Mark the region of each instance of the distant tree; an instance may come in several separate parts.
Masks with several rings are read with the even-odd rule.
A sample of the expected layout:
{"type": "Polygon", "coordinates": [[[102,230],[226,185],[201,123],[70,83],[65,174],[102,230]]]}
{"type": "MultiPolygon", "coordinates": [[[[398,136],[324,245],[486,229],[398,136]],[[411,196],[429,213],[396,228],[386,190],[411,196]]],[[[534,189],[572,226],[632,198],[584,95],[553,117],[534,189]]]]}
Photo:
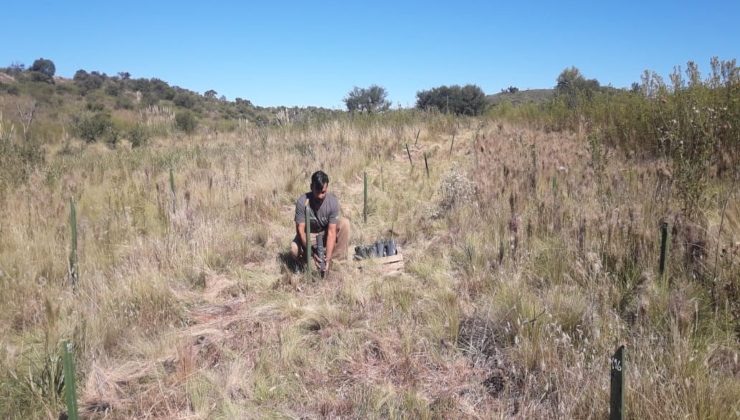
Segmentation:
{"type": "Polygon", "coordinates": [[[387,110],[391,107],[391,102],[387,100],[387,91],[383,87],[376,85],[371,85],[370,87],[364,88],[354,87],[343,100],[349,112],[356,112],[354,111],[374,113],[387,110]]]}
{"type": "Polygon", "coordinates": [[[478,85],[467,85],[462,87],[461,91],[460,106],[458,109],[459,113],[465,115],[480,115],[485,111],[487,104],[483,90],[478,85]]]}
{"type": "Polygon", "coordinates": [[[188,92],[183,91],[176,93],[173,99],[174,104],[181,107],[190,109],[194,107],[196,102],[194,96],[188,92]]]}
{"type": "Polygon", "coordinates": [[[217,97],[217,93],[215,90],[211,89],[212,90],[209,90],[204,93],[204,97],[210,99],[214,99],[217,97]]]}
{"type": "Polygon", "coordinates": [[[243,99],[244,98],[237,97],[236,99],[235,97],[235,102],[237,105],[241,105],[251,107],[253,106],[251,102],[251,101],[243,99]]]}
{"type": "Polygon", "coordinates": [[[73,80],[74,84],[79,88],[81,94],[85,95],[89,92],[101,88],[103,85],[105,80],[103,75],[98,72],[94,71],[91,74],[81,69],[74,73],[73,80]]]}
{"type": "Polygon", "coordinates": [[[131,75],[129,72],[119,72],[118,75],[121,80],[129,80],[131,76],[131,75]]]}
{"type": "Polygon", "coordinates": [[[416,107],[423,110],[435,108],[442,112],[463,115],[480,115],[485,111],[486,105],[485,95],[481,88],[476,85],[471,84],[461,87],[459,85],[447,86],[442,86],[429,90],[417,92],[417,98],[416,107]]]}
{"type": "Polygon", "coordinates": [[[105,93],[111,96],[116,97],[121,94],[122,88],[122,87],[119,80],[110,79],[106,82],[105,87],[105,93]]]}
{"type": "Polygon", "coordinates": [[[125,85],[127,89],[140,92],[142,94],[145,105],[151,105],[155,104],[160,100],[173,100],[176,94],[176,90],[167,83],[157,78],[148,79],[144,78],[126,80],[125,85]]]}
{"type": "Polygon", "coordinates": [[[587,79],[583,76],[578,68],[574,67],[570,67],[563,70],[557,78],[556,90],[560,93],[565,93],[577,90],[597,90],[600,86],[599,82],[595,79],[587,79]]]}
{"type": "Polygon", "coordinates": [[[154,94],[158,99],[169,100],[173,100],[176,95],[177,91],[166,82],[156,78],[150,79],[148,87],[152,94],[154,94]]]}
{"type": "Polygon", "coordinates": [[[513,86],[509,86],[508,88],[504,89],[501,90],[501,93],[505,93],[512,94],[519,92],[519,90],[518,88],[513,86]]]}
{"type": "Polygon", "coordinates": [[[78,69],[73,76],[73,81],[78,82],[76,81],[81,81],[88,77],[89,76],[88,72],[83,69],[78,69]]]}
{"type": "Polygon", "coordinates": [[[32,65],[29,69],[29,71],[38,72],[46,76],[50,79],[55,75],[55,67],[54,62],[48,59],[40,58],[35,60],[32,65]]]}
{"type": "Polygon", "coordinates": [[[18,62],[14,62],[10,64],[10,66],[6,69],[6,73],[7,73],[14,76],[19,74],[25,71],[25,65],[22,63],[18,62]]]}
{"type": "Polygon", "coordinates": [[[568,106],[572,108],[576,106],[583,100],[589,100],[602,88],[596,79],[586,79],[575,66],[563,70],[557,78],[557,83],[555,87],[555,92],[557,96],[564,98],[568,106]]]}

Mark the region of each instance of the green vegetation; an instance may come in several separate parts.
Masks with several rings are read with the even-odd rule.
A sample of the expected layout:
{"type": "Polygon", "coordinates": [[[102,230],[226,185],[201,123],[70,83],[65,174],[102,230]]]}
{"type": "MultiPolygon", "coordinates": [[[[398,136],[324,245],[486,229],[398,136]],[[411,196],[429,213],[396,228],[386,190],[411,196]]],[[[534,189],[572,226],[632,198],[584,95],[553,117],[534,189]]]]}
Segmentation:
{"type": "Polygon", "coordinates": [[[585,79],[575,67],[564,70],[558,78],[554,97],[548,102],[537,104],[527,104],[517,108],[502,106],[491,109],[491,115],[523,122],[546,130],[590,132],[603,139],[604,143],[629,155],[642,158],[665,157],[670,159],[672,180],[682,200],[682,212],[689,217],[693,216],[702,200],[707,198],[704,194],[708,178],[712,173],[731,177],[740,165],[740,127],[735,123],[740,117],[740,72],[734,60],[724,61],[714,58],[711,62],[711,72],[708,78],[702,79],[697,65],[690,61],[684,74],[678,66],[670,76],[671,84],[667,86],[659,75],[647,71],[643,74],[641,83],[626,91],[600,86],[598,81],[585,79]]]}
{"type": "Polygon", "coordinates": [[[457,85],[451,86],[442,86],[429,90],[417,92],[417,98],[416,107],[421,110],[428,110],[435,109],[441,112],[462,115],[474,116],[482,114],[485,110],[487,105],[484,93],[481,88],[475,85],[466,85],[462,87],[457,85]]]}
{"type": "Polygon", "coordinates": [[[128,133],[128,138],[133,148],[145,146],[148,142],[151,136],[149,132],[144,125],[140,124],[136,124],[128,133]]]}
{"type": "Polygon", "coordinates": [[[573,67],[563,70],[557,79],[557,83],[555,89],[556,94],[559,100],[563,101],[570,109],[575,108],[591,101],[593,97],[601,88],[599,82],[595,79],[586,79],[577,68],[573,67]]]}
{"type": "Polygon", "coordinates": [[[94,142],[106,136],[116,137],[113,133],[115,130],[110,113],[102,111],[96,112],[88,112],[74,117],[73,122],[74,133],[81,139],[89,143],[94,142]]]}
{"type": "Polygon", "coordinates": [[[175,126],[180,130],[188,134],[192,134],[195,130],[197,126],[197,120],[193,113],[187,110],[183,111],[175,113],[175,126]]]}
{"type": "Polygon", "coordinates": [[[35,61],[29,69],[29,74],[32,80],[53,83],[53,77],[56,71],[55,64],[51,60],[40,58],[35,61]]]}
{"type": "MultiPolygon", "coordinates": [[[[62,137],[60,133],[64,132],[89,142],[105,140],[110,144],[117,144],[119,139],[126,139],[135,126],[137,147],[142,144],[138,139],[172,135],[177,130],[194,130],[200,127],[230,132],[247,129],[252,124],[260,126],[289,123],[307,123],[324,120],[340,112],[315,107],[301,108],[264,108],[253,105],[250,101],[240,98],[230,101],[223,97],[217,98],[214,89],[201,94],[171,85],[160,79],[133,78],[129,72],[120,72],[113,77],[98,71],[77,70],[71,80],[60,78],[54,79],[55,65],[51,60],[40,58],[29,68],[17,63],[5,68],[0,68],[0,94],[8,98],[0,106],[0,111],[7,124],[21,125],[16,107],[32,99],[38,106],[39,111],[30,129],[30,136],[44,143],[53,143],[62,137]],[[186,124],[178,126],[174,115],[183,111],[190,111],[181,117],[186,124]],[[200,122],[193,127],[194,120],[200,122]]],[[[380,110],[386,103],[373,104],[373,109],[380,110]]]]}
{"type": "Polygon", "coordinates": [[[489,95],[485,98],[491,106],[505,106],[509,107],[532,103],[536,103],[537,104],[546,102],[551,99],[554,94],[554,89],[540,89],[520,90],[511,87],[503,91],[493,95],[489,95]]]}
{"type": "Polygon", "coordinates": [[[374,85],[369,86],[371,87],[365,88],[354,87],[354,89],[348,93],[344,100],[347,110],[351,112],[363,112],[372,113],[389,110],[391,104],[387,99],[387,93],[384,87],[374,85]]]}

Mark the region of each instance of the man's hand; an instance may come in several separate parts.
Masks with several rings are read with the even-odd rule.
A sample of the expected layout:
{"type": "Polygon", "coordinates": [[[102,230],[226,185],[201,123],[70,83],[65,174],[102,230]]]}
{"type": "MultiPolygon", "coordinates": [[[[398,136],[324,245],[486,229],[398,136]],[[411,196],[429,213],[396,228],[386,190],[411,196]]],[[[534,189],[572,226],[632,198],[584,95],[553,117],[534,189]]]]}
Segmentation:
{"type": "Polygon", "coordinates": [[[316,270],[320,270],[321,264],[321,260],[316,249],[313,249],[312,252],[313,261],[315,265],[316,270]]]}

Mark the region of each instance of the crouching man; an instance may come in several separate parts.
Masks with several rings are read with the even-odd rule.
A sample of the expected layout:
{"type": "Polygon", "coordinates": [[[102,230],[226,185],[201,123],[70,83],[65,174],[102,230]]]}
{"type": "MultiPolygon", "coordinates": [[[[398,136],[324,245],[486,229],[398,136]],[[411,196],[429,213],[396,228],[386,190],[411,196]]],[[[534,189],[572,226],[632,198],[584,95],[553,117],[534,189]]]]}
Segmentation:
{"type": "Polygon", "coordinates": [[[328,192],[329,176],[321,170],[312,174],[310,187],[311,191],[301,195],[297,200],[295,206],[295,217],[296,235],[291,245],[290,255],[300,264],[306,262],[307,239],[311,241],[312,256],[317,270],[322,270],[322,260],[317,250],[318,240],[325,250],[325,254],[322,274],[329,271],[333,261],[347,259],[350,229],[349,220],[340,217],[340,207],[339,202],[335,195],[328,192]],[[306,207],[308,207],[308,218],[310,222],[310,238],[306,238],[306,207]]]}

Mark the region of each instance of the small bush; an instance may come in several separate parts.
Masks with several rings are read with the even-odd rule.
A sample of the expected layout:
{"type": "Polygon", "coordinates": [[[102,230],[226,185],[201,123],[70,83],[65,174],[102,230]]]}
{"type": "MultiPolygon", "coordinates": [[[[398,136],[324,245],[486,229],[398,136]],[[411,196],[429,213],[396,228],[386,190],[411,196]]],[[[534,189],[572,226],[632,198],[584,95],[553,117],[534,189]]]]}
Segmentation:
{"type": "Polygon", "coordinates": [[[128,136],[132,147],[134,148],[143,146],[147,144],[150,138],[150,134],[146,128],[146,127],[140,124],[138,124],[129,131],[128,136]]]}
{"type": "Polygon", "coordinates": [[[103,84],[105,80],[104,76],[97,72],[88,73],[84,70],[80,69],[74,74],[73,79],[74,83],[79,89],[81,94],[85,95],[89,92],[100,88],[103,84]]]}
{"type": "Polygon", "coordinates": [[[431,217],[436,218],[441,217],[460,204],[464,206],[470,203],[475,197],[476,189],[475,184],[471,181],[463,174],[455,170],[452,170],[444,176],[440,183],[438,194],[439,203],[431,210],[431,217]]]}
{"type": "MultiPolygon", "coordinates": [[[[88,143],[95,142],[107,134],[110,135],[113,129],[113,123],[110,114],[103,112],[97,112],[93,114],[87,114],[79,117],[75,117],[73,123],[73,130],[76,135],[88,143]]],[[[110,139],[107,137],[106,141],[110,139]]]]}
{"type": "Polygon", "coordinates": [[[20,92],[18,88],[15,84],[7,84],[0,82],[0,93],[5,92],[7,92],[9,95],[18,96],[20,92]]]}
{"type": "Polygon", "coordinates": [[[175,95],[173,100],[174,104],[181,107],[190,109],[194,107],[196,103],[195,97],[191,93],[185,92],[180,92],[175,95]]]}
{"type": "Polygon", "coordinates": [[[114,105],[115,109],[125,109],[130,110],[134,108],[134,104],[130,98],[126,96],[122,95],[117,97],[116,98],[115,103],[114,105]]]}
{"type": "Polygon", "coordinates": [[[183,111],[181,112],[177,112],[175,116],[175,122],[176,128],[186,133],[190,134],[194,132],[197,125],[197,120],[193,113],[189,111],[183,111]]]}
{"type": "Polygon", "coordinates": [[[118,129],[111,125],[107,128],[103,134],[103,138],[106,144],[110,147],[115,147],[118,142],[120,138],[121,133],[118,129]]]}

